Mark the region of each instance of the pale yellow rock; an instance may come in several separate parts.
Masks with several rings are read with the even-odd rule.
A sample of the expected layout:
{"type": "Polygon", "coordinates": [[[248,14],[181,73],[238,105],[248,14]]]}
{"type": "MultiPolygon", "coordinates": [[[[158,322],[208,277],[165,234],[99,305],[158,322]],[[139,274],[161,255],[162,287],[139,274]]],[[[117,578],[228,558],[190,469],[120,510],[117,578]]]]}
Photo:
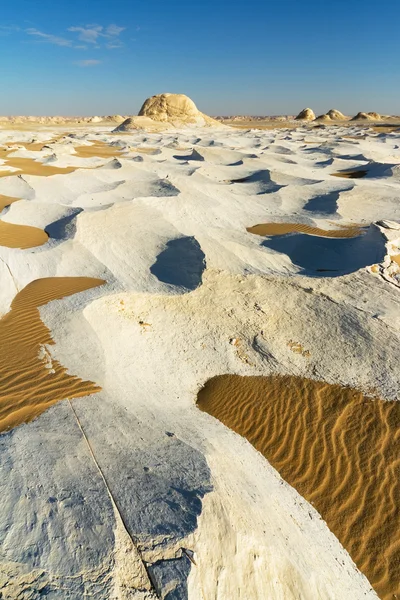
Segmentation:
{"type": "Polygon", "coordinates": [[[144,117],[148,117],[155,121],[160,122],[169,123],[176,127],[189,125],[202,126],[221,126],[217,121],[200,112],[193,101],[185,95],[179,94],[164,93],[148,98],[143,104],[139,112],[139,116],[144,117]]]}
{"type": "Polygon", "coordinates": [[[174,126],[167,122],[155,121],[149,117],[143,116],[136,116],[134,117],[130,117],[123,121],[119,126],[115,128],[114,132],[126,132],[140,130],[153,131],[157,132],[166,130],[170,129],[174,126]]]}
{"type": "Polygon", "coordinates": [[[379,113],[373,112],[364,113],[366,112],[360,112],[351,119],[352,120],[361,120],[374,121],[381,120],[381,115],[380,117],[379,113]]]}
{"type": "Polygon", "coordinates": [[[323,121],[327,122],[332,121],[337,121],[346,120],[346,118],[344,114],[339,111],[335,109],[331,109],[325,114],[323,114],[319,116],[314,120],[319,121],[323,121]]]}
{"type": "Polygon", "coordinates": [[[310,108],[305,108],[297,115],[296,120],[302,120],[311,121],[316,119],[314,111],[310,108]]]}

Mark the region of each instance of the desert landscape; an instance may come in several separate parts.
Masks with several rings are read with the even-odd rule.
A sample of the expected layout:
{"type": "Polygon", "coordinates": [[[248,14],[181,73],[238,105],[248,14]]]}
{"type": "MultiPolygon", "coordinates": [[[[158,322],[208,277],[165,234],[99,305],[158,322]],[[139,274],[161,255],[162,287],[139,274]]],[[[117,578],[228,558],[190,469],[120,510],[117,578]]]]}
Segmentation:
{"type": "Polygon", "coordinates": [[[400,548],[398,530],[400,501],[399,368],[400,316],[400,117],[361,112],[352,117],[332,108],[318,117],[312,109],[277,117],[207,117],[186,95],[165,93],[146,99],[137,115],[98,117],[0,117],[0,423],[1,429],[0,598],[15,600],[57,599],[136,600],[394,599],[400,597],[400,548]]]}

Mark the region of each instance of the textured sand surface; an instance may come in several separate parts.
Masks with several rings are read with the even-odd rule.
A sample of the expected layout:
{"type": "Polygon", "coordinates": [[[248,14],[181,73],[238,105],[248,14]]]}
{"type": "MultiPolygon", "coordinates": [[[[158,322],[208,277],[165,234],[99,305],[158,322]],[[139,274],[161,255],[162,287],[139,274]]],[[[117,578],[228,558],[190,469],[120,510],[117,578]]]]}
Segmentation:
{"type": "Polygon", "coordinates": [[[400,404],[367,397],[353,389],[295,377],[241,377],[227,375],[210,380],[198,394],[198,406],[250,441],[268,460],[289,484],[296,488],[318,511],[375,588],[380,598],[388,600],[400,594],[400,552],[397,529],[394,525],[400,517],[399,499],[400,495],[400,404]]]}
{"type": "MultiPolygon", "coordinates": [[[[218,375],[299,377],[376,393],[393,404],[399,396],[400,278],[399,132],[379,133],[362,121],[336,125],[295,122],[288,128],[251,130],[191,125],[183,128],[145,116],[124,131],[112,131],[119,120],[64,125],[47,121],[29,129],[27,123],[0,129],[1,224],[38,229],[49,237],[45,244],[29,248],[11,247],[18,229],[6,246],[0,239],[0,321],[4,430],[0,436],[0,595],[12,599],[58,598],[203,600],[208,598],[373,600],[377,596],[371,585],[389,594],[395,571],[389,560],[395,553],[396,514],[385,491],[395,468],[391,444],[392,416],[367,398],[363,430],[369,432],[371,457],[379,468],[369,484],[363,473],[373,469],[360,453],[348,419],[342,454],[333,408],[306,429],[299,418],[293,438],[306,452],[313,434],[324,468],[330,452],[337,460],[335,475],[351,473],[363,520],[350,524],[347,538],[324,521],[326,506],[307,501],[308,489],[295,488],[244,438],[195,406],[198,392],[208,380],[218,375]],[[389,518],[381,524],[385,540],[376,532],[377,500],[389,518]],[[368,171],[363,178],[334,177],[335,172],[368,171]],[[268,224],[268,236],[251,233],[254,224],[268,224]],[[362,529],[363,544],[350,543],[356,526],[362,529]],[[148,120],[157,125],[147,132],[142,126],[148,120]],[[385,424],[389,436],[379,450],[385,424]],[[373,558],[367,555],[373,542],[378,549],[373,558]],[[27,161],[13,170],[14,159],[27,161]]],[[[315,494],[327,484],[337,508],[351,486],[344,476],[336,495],[317,469],[306,477],[315,477],[315,494]]],[[[324,398],[307,396],[307,419],[321,415],[324,398]]],[[[348,398],[347,416],[363,410],[365,400],[348,398]]],[[[284,410],[273,415],[279,432],[287,416],[284,410]]],[[[309,449],[305,464],[318,464],[309,449]]]]}
{"type": "Polygon", "coordinates": [[[47,242],[48,238],[47,234],[42,230],[38,228],[22,225],[17,225],[1,221],[0,222],[0,245],[9,247],[10,248],[18,248],[25,249],[42,245],[47,242]]]}
{"type": "Polygon", "coordinates": [[[57,361],[52,359],[46,347],[54,343],[49,330],[41,321],[38,308],[49,302],[103,284],[103,280],[86,278],[49,278],[34,281],[17,294],[12,303],[10,311],[0,321],[0,338],[2,351],[0,358],[0,432],[35,418],[57,401],[67,398],[73,398],[97,392],[101,389],[93,383],[68,375],[65,368],[57,361]]]}

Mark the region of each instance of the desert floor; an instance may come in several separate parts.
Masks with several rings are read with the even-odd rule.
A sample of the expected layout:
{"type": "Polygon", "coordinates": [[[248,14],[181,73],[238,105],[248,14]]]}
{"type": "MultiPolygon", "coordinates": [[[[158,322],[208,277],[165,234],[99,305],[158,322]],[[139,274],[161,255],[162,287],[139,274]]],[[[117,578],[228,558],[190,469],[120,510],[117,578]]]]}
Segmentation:
{"type": "Polygon", "coordinates": [[[129,600],[133,599],[202,600],[329,599],[400,598],[399,490],[400,197],[400,132],[397,124],[346,124],[333,126],[223,127],[177,130],[160,133],[116,133],[106,126],[11,127],[0,130],[0,471],[0,598],[129,600]]]}

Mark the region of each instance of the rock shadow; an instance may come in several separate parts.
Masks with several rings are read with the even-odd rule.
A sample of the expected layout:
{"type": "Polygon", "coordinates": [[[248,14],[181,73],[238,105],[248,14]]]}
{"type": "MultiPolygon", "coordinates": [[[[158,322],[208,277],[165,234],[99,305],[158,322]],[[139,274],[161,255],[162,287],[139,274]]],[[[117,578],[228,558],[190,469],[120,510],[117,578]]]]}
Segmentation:
{"type": "Polygon", "coordinates": [[[366,233],[355,238],[326,238],[297,233],[272,237],[264,241],[262,246],[287,255],[293,263],[299,267],[303,275],[318,277],[334,277],[351,273],[372,264],[382,262],[386,254],[385,240],[378,228],[373,225],[368,228],[366,233]]]}
{"type": "Polygon", "coordinates": [[[158,280],[164,283],[178,287],[187,291],[191,291],[197,288],[202,282],[202,274],[206,267],[205,255],[196,239],[191,236],[187,236],[168,241],[165,248],[157,257],[156,261],[150,268],[151,273],[156,276],[158,280]]]}
{"type": "Polygon", "coordinates": [[[71,214],[64,217],[46,226],[44,230],[50,239],[61,241],[67,239],[73,238],[76,232],[76,218],[83,210],[79,208],[71,214]]]}
{"type": "Polygon", "coordinates": [[[205,160],[203,156],[198,152],[194,149],[190,154],[186,155],[174,155],[173,158],[184,161],[201,161],[201,162],[205,160]]]}
{"type": "Polygon", "coordinates": [[[304,207],[305,211],[317,213],[323,215],[333,215],[337,212],[340,195],[343,191],[348,191],[353,188],[349,188],[349,190],[345,190],[333,191],[329,193],[320,195],[313,198],[308,201],[304,207]]]}
{"type": "Polygon", "coordinates": [[[239,179],[229,181],[234,193],[249,195],[260,195],[275,192],[285,186],[277,184],[272,180],[270,171],[266,169],[254,172],[250,175],[239,179]]]}

